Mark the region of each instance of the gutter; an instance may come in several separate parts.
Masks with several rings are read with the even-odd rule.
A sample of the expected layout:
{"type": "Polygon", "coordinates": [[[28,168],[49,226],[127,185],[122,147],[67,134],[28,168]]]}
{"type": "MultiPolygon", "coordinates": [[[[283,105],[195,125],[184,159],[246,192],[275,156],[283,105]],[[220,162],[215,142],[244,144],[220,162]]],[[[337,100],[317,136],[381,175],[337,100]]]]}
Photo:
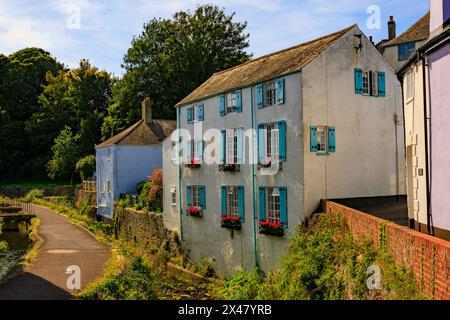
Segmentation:
{"type": "MultiPolygon", "coordinates": [[[[178,148],[178,157],[179,161],[178,166],[178,187],[179,197],[180,229],[180,241],[181,247],[183,244],[184,236],[183,227],[182,200],[182,160],[180,163],[180,159],[179,150],[178,148]]],[[[177,107],[177,128],[181,130],[181,115],[180,117],[181,109],[177,107]]],[[[178,130],[178,145],[180,144],[181,136],[181,132],[182,131],[178,130]]]]}
{"type": "MultiPolygon", "coordinates": [[[[252,208],[253,216],[253,232],[254,252],[255,266],[258,270],[260,267],[259,262],[259,258],[257,240],[257,228],[256,205],[256,194],[255,171],[255,164],[252,158],[252,190],[253,204],[252,208]]],[[[250,86],[251,98],[251,113],[252,135],[252,144],[253,152],[252,150],[253,157],[257,156],[254,154],[255,148],[255,127],[254,106],[254,102],[253,91],[254,85],[250,86]]]]}

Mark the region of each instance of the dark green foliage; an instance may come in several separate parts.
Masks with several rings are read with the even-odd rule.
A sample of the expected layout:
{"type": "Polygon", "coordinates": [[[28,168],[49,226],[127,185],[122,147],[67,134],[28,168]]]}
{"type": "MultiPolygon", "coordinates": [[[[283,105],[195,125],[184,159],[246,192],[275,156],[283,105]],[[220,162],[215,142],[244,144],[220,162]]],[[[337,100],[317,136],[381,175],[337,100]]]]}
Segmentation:
{"type": "Polygon", "coordinates": [[[80,155],[78,145],[79,137],[78,135],[74,136],[70,127],[66,127],[55,140],[55,144],[52,148],[52,157],[47,166],[49,177],[53,179],[58,178],[63,178],[72,176],[75,170],[75,166],[80,155]]]}
{"type": "Polygon", "coordinates": [[[244,50],[248,47],[248,34],[243,33],[247,24],[234,22],[234,14],[228,15],[216,6],[204,5],[197,8],[194,13],[184,12],[177,12],[172,19],[154,19],[145,25],[142,33],[133,39],[131,47],[126,54],[123,65],[126,71],[124,77],[113,88],[113,102],[109,109],[109,113],[102,128],[103,137],[107,138],[119,132],[140,118],[140,104],[145,94],[149,94],[153,102],[153,114],[155,118],[175,119],[174,105],[186,96],[214,73],[234,66],[248,60],[249,56],[244,50]]]}

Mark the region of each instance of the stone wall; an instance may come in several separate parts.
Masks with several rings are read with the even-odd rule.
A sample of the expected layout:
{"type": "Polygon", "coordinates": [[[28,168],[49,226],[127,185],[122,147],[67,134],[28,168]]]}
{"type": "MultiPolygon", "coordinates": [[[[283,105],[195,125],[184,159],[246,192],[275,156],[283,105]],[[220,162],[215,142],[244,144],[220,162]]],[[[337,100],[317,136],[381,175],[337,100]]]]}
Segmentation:
{"type": "Polygon", "coordinates": [[[83,201],[88,201],[88,204],[95,207],[96,205],[96,192],[88,191],[83,190],[79,188],[76,188],[74,192],[75,196],[74,203],[74,207],[78,209],[80,209],[83,201]]]}
{"type": "Polygon", "coordinates": [[[324,206],[327,213],[334,214],[342,214],[346,219],[353,235],[357,238],[361,236],[369,237],[373,242],[376,247],[385,247],[389,252],[397,263],[413,270],[419,287],[423,289],[426,294],[438,300],[450,300],[450,242],[415,231],[388,221],[373,216],[331,201],[324,201],[324,206]]]}
{"type": "Polygon", "coordinates": [[[47,197],[73,196],[74,196],[74,188],[71,186],[61,186],[59,187],[54,187],[48,188],[50,187],[34,188],[0,188],[0,195],[11,198],[18,198],[23,197],[31,191],[31,190],[36,189],[44,190],[44,196],[47,197]]]}
{"type": "Polygon", "coordinates": [[[163,222],[163,214],[151,213],[143,211],[138,211],[133,209],[118,207],[116,206],[115,210],[114,227],[116,238],[131,242],[135,245],[150,251],[151,251],[155,245],[158,249],[162,247],[175,256],[181,255],[180,243],[179,238],[177,233],[166,229],[163,222]]]}

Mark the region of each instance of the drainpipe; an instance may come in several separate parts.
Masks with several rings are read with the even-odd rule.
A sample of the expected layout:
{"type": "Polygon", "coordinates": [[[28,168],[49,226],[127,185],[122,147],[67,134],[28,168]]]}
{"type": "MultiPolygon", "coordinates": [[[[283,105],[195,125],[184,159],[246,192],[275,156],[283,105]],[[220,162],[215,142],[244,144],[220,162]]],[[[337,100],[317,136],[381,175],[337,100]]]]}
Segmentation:
{"type": "Polygon", "coordinates": [[[256,186],[255,179],[255,166],[254,159],[256,155],[254,154],[255,148],[255,124],[254,109],[254,105],[253,86],[250,87],[251,93],[251,113],[252,135],[252,144],[253,152],[252,150],[253,159],[251,159],[252,163],[252,185],[253,207],[253,232],[254,252],[255,266],[258,270],[260,267],[259,262],[259,258],[257,240],[257,228],[256,205],[256,197],[255,184],[256,186]]]}
{"type": "MultiPolygon", "coordinates": [[[[181,246],[183,243],[184,234],[183,231],[183,221],[182,216],[183,218],[182,209],[182,162],[180,158],[179,151],[181,149],[178,149],[178,180],[179,203],[180,223],[180,240],[181,246]]],[[[181,130],[180,132],[181,127],[180,114],[181,112],[180,107],[177,107],[177,117],[178,139],[178,148],[180,148],[181,134],[181,130]]]]}
{"type": "Polygon", "coordinates": [[[422,62],[422,70],[423,92],[424,118],[424,124],[425,146],[425,155],[426,171],[427,177],[426,175],[427,203],[427,232],[430,234],[434,234],[433,229],[431,222],[431,192],[430,185],[431,173],[429,161],[429,155],[430,157],[429,149],[430,151],[428,132],[428,123],[427,100],[427,96],[426,73],[426,60],[422,54],[420,54],[420,59],[422,62]]]}

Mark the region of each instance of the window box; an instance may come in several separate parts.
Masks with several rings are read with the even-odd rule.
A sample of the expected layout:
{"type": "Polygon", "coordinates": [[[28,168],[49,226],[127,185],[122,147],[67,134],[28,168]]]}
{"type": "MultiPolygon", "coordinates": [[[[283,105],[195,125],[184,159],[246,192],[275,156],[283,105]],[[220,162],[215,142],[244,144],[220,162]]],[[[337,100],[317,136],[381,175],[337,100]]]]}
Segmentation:
{"type": "Polygon", "coordinates": [[[188,216],[195,217],[203,217],[203,212],[202,208],[198,207],[191,207],[187,209],[187,212],[188,216]]]}
{"type": "Polygon", "coordinates": [[[201,167],[201,163],[200,162],[196,160],[192,160],[191,162],[185,165],[186,168],[195,169],[195,168],[199,168],[201,167]]]}
{"type": "Polygon", "coordinates": [[[223,165],[219,165],[219,171],[224,172],[240,172],[240,165],[238,164],[221,164],[223,165]]]}
{"type": "Polygon", "coordinates": [[[282,224],[280,223],[273,223],[265,221],[261,222],[260,223],[260,233],[263,234],[277,236],[283,237],[284,235],[284,228],[282,224]]]}
{"type": "Polygon", "coordinates": [[[221,220],[221,227],[224,228],[239,230],[242,228],[241,221],[239,217],[222,217],[221,220]]]}

